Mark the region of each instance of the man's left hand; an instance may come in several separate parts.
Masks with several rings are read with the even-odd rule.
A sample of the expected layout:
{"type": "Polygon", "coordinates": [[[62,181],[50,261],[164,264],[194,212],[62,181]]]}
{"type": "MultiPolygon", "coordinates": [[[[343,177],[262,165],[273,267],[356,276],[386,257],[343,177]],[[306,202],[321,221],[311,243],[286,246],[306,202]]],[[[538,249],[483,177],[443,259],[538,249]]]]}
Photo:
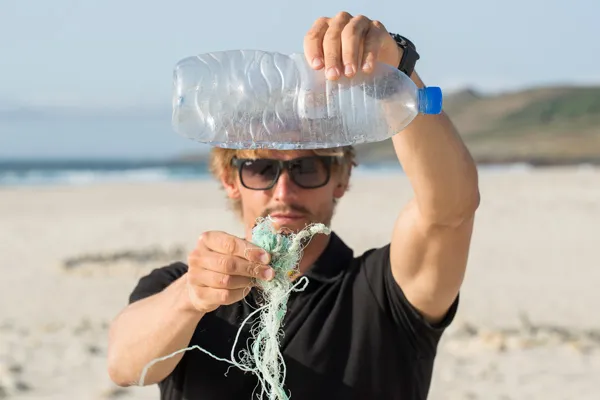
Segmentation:
{"type": "Polygon", "coordinates": [[[335,80],[342,76],[352,77],[360,70],[366,73],[372,72],[375,62],[381,62],[397,67],[401,59],[402,51],[380,21],[373,20],[361,15],[355,17],[346,12],[341,12],[333,18],[323,17],[316,20],[304,39],[304,50],[308,63],[318,70],[325,68],[327,79],[335,80]]]}

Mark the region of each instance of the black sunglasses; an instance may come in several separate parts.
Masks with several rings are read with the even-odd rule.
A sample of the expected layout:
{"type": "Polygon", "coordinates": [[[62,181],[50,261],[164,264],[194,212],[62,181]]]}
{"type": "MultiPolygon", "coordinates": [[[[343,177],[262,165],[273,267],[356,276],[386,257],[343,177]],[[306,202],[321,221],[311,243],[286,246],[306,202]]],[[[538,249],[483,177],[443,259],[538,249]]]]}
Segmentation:
{"type": "Polygon", "coordinates": [[[331,166],[335,160],[335,156],[310,156],[287,160],[282,160],[261,158],[255,159],[246,159],[234,158],[231,164],[237,168],[241,183],[245,187],[252,190],[267,190],[272,188],[278,180],[282,171],[287,170],[292,181],[298,186],[305,189],[315,189],[326,185],[329,181],[331,173],[331,166]]]}

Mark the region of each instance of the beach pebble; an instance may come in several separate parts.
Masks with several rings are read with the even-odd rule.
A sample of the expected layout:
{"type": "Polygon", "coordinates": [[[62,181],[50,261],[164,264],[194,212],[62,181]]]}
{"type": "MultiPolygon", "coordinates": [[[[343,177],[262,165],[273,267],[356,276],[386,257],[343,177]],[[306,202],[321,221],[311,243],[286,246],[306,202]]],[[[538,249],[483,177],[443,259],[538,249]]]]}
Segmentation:
{"type": "Polygon", "coordinates": [[[14,364],[0,360],[0,398],[6,398],[28,391],[32,388],[21,379],[22,366],[18,364],[14,364]]]}
{"type": "Polygon", "coordinates": [[[125,397],[129,394],[130,391],[126,388],[118,387],[112,387],[105,390],[100,393],[99,400],[108,400],[117,399],[125,397]]]}

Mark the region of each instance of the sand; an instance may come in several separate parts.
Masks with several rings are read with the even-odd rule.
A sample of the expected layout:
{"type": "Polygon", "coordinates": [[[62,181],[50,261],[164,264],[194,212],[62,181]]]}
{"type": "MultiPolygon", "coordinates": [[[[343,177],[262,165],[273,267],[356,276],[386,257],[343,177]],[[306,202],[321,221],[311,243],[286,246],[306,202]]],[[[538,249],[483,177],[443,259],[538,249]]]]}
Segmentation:
{"type": "MultiPolygon", "coordinates": [[[[120,389],[111,383],[106,372],[107,327],[110,321],[127,302],[128,295],[139,277],[173,259],[183,259],[202,231],[218,229],[241,235],[241,227],[224,205],[223,194],[212,181],[166,183],[100,184],[94,186],[5,188],[0,191],[0,398],[29,399],[158,399],[157,387],[120,389]]],[[[558,169],[502,171],[481,170],[482,205],[479,210],[459,314],[440,344],[430,399],[600,399],[600,257],[600,171],[586,168],[558,169]]],[[[374,175],[355,174],[351,191],[341,203],[334,219],[334,229],[358,253],[387,242],[396,213],[412,194],[407,178],[398,172],[374,175]]]]}

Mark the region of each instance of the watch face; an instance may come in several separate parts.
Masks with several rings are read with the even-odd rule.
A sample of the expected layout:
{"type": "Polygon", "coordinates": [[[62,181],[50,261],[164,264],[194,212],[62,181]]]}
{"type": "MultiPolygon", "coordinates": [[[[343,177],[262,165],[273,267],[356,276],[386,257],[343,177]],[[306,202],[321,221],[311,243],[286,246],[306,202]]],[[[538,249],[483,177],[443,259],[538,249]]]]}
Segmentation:
{"type": "Polygon", "coordinates": [[[409,47],[416,49],[413,43],[408,39],[398,34],[394,34],[394,38],[400,47],[404,48],[409,47]]]}

